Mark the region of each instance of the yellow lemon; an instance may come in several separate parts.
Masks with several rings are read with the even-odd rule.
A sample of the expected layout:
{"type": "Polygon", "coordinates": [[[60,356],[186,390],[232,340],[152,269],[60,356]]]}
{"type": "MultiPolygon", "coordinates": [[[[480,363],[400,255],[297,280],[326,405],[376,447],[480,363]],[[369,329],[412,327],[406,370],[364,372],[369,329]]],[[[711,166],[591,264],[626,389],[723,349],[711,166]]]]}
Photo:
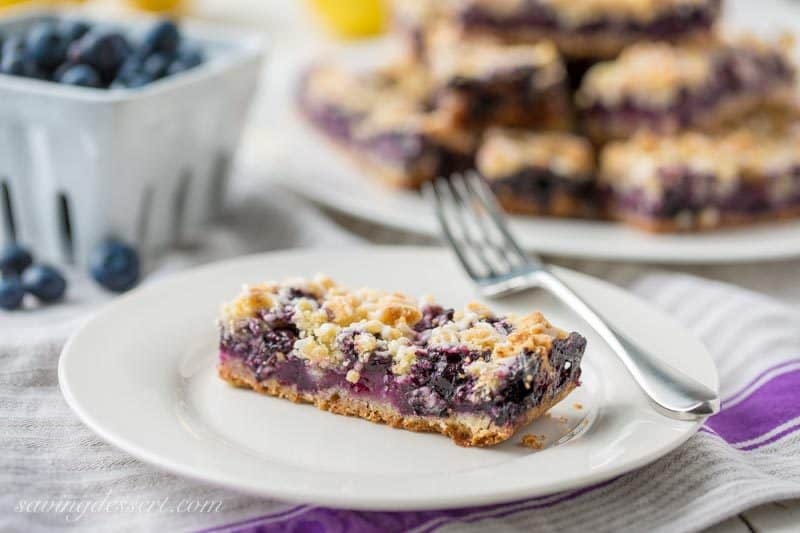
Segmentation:
{"type": "Polygon", "coordinates": [[[388,18],[388,0],[311,0],[312,5],[331,28],[342,37],[352,38],[373,35],[382,32],[388,18]]]}
{"type": "Polygon", "coordinates": [[[170,11],[179,8],[182,3],[182,0],[129,0],[136,7],[143,10],[152,11],[170,11]]]}

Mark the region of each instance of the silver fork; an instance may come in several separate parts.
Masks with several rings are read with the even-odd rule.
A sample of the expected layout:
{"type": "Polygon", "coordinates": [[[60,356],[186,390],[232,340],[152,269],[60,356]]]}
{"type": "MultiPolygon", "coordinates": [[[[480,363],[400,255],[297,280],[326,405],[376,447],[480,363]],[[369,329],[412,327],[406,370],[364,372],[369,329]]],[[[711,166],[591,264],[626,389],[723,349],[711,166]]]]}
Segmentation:
{"type": "Polygon", "coordinates": [[[586,302],[570,288],[537,257],[524,253],[513,237],[493,194],[483,179],[474,171],[465,176],[458,174],[425,185],[422,192],[434,201],[436,214],[446,239],[469,276],[478,286],[482,294],[488,297],[501,296],[535,287],[544,288],[584,319],[604,340],[620,358],[634,379],[649,397],[656,408],[669,417],[688,420],[709,416],[719,411],[720,401],[714,391],[660,360],[610,325],[586,302]]]}

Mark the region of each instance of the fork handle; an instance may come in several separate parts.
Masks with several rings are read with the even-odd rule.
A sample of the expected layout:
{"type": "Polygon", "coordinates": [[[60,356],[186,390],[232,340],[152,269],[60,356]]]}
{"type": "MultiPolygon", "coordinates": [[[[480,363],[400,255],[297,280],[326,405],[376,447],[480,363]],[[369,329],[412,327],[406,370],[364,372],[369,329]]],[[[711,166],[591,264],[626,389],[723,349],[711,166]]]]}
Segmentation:
{"type": "Polygon", "coordinates": [[[718,396],[714,391],[659,359],[649,352],[643,349],[619,331],[607,324],[595,310],[551,271],[545,268],[535,272],[537,284],[558,298],[586,321],[618,355],[634,379],[649,397],[653,405],[663,414],[676,419],[691,420],[709,416],[719,411],[720,403],[718,396]]]}

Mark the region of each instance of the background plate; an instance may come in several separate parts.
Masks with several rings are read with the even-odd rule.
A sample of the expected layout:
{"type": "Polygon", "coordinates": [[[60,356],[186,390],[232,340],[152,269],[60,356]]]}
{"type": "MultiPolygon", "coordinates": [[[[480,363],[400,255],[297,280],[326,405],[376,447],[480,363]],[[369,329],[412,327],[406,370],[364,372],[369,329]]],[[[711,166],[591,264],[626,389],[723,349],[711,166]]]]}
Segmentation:
{"type": "MultiPolygon", "coordinates": [[[[176,473],[252,493],[288,500],[362,509],[426,509],[497,503],[599,482],[650,462],[680,445],[698,429],[700,423],[671,420],[656,413],[614,355],[584,323],[548,296],[536,290],[491,303],[500,312],[542,310],[556,325],[585,334],[590,342],[585,359],[584,384],[547,417],[520,432],[545,436],[545,450],[535,451],[519,446],[520,434],[502,445],[488,449],[460,449],[445,437],[399,430],[232,388],[216,377],[216,319],[220,303],[237,295],[242,284],[324,271],[344,284],[402,290],[416,295],[431,294],[444,303],[461,306],[474,297],[473,290],[444,251],[418,248],[376,248],[345,252],[291,252],[248,257],[196,269],[141,288],[121,297],[92,319],[66,344],[59,363],[59,380],[65,398],[82,420],[107,441],[143,460],[176,473]]],[[[712,388],[717,388],[717,374],[708,352],[688,332],[640,300],[602,281],[566,270],[559,270],[565,280],[637,341],[712,388]]]]}
{"type": "MultiPolygon", "coordinates": [[[[330,48],[336,48],[335,59],[355,67],[378,64],[391,57],[397,44],[389,38],[366,44],[343,46],[303,41],[302,46],[278,50],[271,60],[269,76],[272,114],[270,128],[256,131],[246,152],[245,164],[270,169],[270,174],[295,191],[325,206],[368,221],[398,229],[430,236],[438,236],[438,227],[429,207],[417,193],[387,189],[359,171],[352,163],[304,124],[294,112],[293,85],[301,68],[322,57],[330,57],[330,48]]],[[[554,255],[615,260],[631,260],[670,263],[710,263],[772,260],[800,256],[800,221],[775,223],[703,234],[677,235],[649,235],[612,222],[524,217],[514,217],[513,226],[526,249],[554,255]]],[[[780,31],[789,30],[800,36],[800,6],[780,0],[755,2],[747,0],[730,0],[726,2],[725,26],[734,31],[745,29],[776,39],[780,31]]]]}

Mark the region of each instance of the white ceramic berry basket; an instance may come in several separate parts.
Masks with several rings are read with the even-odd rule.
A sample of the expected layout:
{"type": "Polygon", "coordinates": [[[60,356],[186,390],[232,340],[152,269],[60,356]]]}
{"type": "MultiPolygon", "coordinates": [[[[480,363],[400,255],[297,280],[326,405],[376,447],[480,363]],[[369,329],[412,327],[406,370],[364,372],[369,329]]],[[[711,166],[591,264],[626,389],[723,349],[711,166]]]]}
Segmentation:
{"type": "MultiPolygon", "coordinates": [[[[249,104],[257,84],[264,47],[259,37],[203,24],[183,21],[180,27],[186,41],[202,45],[207,59],[201,66],[137,89],[111,90],[90,89],[0,74],[0,244],[14,239],[32,249],[40,259],[84,265],[95,245],[112,235],[134,245],[149,256],[174,244],[200,241],[204,225],[218,212],[225,187],[228,167],[240,137],[249,104]]],[[[53,10],[24,10],[0,21],[0,32],[21,28],[45,17],[74,17],[74,12],[53,10]]],[[[136,36],[154,21],[148,18],[119,21],[83,17],[94,24],[118,27],[136,36]]]]}

